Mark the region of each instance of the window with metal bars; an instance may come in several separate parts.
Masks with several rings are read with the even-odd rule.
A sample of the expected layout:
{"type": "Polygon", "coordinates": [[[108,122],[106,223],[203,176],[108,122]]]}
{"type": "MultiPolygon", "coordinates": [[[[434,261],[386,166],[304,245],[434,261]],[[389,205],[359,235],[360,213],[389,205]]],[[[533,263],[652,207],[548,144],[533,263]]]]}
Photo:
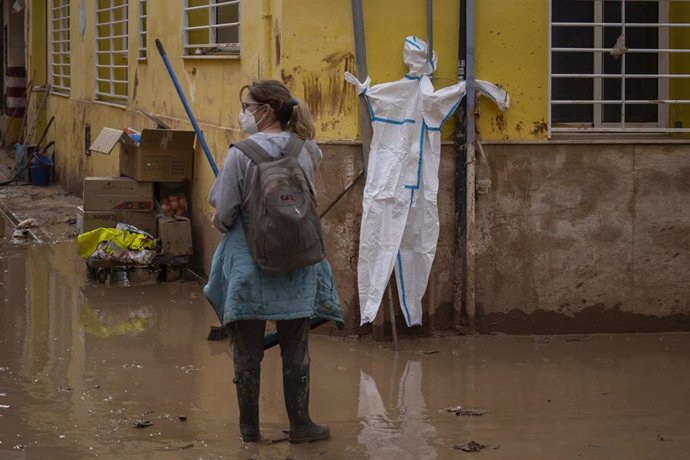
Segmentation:
{"type": "Polygon", "coordinates": [[[138,54],[138,59],[147,59],[147,19],[148,15],[147,6],[147,0],[139,0],[139,31],[138,54]]]}
{"type": "Polygon", "coordinates": [[[69,95],[71,87],[70,22],[70,0],[51,0],[49,3],[49,76],[51,86],[54,93],[69,95]]]}
{"type": "Polygon", "coordinates": [[[623,132],[656,133],[690,132],[690,0],[551,0],[550,29],[550,132],[623,132]]]}
{"type": "Polygon", "coordinates": [[[239,12],[240,0],[184,0],[184,54],[200,56],[209,55],[238,55],[240,50],[240,40],[239,33],[240,23],[239,12]]]}
{"type": "Polygon", "coordinates": [[[121,104],[126,104],[128,99],[128,0],[97,0],[96,5],[96,99],[121,104]]]}

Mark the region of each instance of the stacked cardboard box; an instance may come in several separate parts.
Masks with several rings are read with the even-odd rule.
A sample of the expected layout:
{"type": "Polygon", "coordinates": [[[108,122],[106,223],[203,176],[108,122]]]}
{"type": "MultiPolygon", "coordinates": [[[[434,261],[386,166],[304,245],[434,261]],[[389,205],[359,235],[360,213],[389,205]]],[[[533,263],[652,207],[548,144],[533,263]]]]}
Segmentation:
{"type": "Polygon", "coordinates": [[[153,236],[157,236],[157,226],[156,213],[154,209],[154,190],[152,182],[138,182],[128,177],[86,177],[83,184],[83,207],[78,208],[77,225],[79,233],[84,233],[101,227],[110,228],[115,227],[117,223],[124,223],[132,225],[145,231],[153,236]]]}
{"type": "Polygon", "coordinates": [[[186,200],[184,215],[166,216],[166,208],[160,206],[161,199],[156,202],[156,190],[166,189],[165,185],[187,183],[192,180],[195,136],[194,131],[163,129],[146,129],[142,131],[139,142],[134,141],[124,130],[104,128],[90,147],[91,151],[109,155],[119,142],[122,146],[120,153],[120,172],[123,177],[117,178],[107,178],[120,186],[116,192],[111,185],[111,193],[105,193],[105,185],[98,188],[96,178],[86,178],[84,185],[84,209],[79,211],[82,217],[78,219],[79,233],[105,226],[114,227],[118,221],[131,224],[161,239],[164,256],[187,256],[192,254],[191,222],[186,215],[186,200]],[[90,214],[93,206],[110,209],[97,209],[98,213],[90,214]],[[123,184],[131,184],[130,189],[121,185],[123,184]],[[143,198],[148,197],[148,202],[143,198]]]}

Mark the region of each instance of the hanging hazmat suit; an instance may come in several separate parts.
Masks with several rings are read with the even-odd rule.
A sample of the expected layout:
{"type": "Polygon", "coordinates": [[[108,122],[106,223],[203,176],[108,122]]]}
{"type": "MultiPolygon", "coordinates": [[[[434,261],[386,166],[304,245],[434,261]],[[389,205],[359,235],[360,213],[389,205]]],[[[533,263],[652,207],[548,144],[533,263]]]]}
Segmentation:
{"type": "MultiPolygon", "coordinates": [[[[428,75],[436,69],[437,63],[436,53],[428,62],[426,42],[409,35],[404,41],[403,58],[410,71],[400,80],[371,86],[369,76],[363,84],[348,72],[344,73],[346,80],[357,87],[359,94],[365,96],[373,128],[364,193],[358,268],[358,283],[362,324],[374,321],[392,271],[395,270],[401,308],[408,326],[422,325],[422,298],[425,293],[436,249],[439,232],[437,201],[441,143],[441,128],[454,112],[465,94],[465,81],[436,91],[428,75]]],[[[502,108],[506,108],[509,100],[506,92],[487,82],[477,80],[477,89],[497,101],[502,108]]]]}

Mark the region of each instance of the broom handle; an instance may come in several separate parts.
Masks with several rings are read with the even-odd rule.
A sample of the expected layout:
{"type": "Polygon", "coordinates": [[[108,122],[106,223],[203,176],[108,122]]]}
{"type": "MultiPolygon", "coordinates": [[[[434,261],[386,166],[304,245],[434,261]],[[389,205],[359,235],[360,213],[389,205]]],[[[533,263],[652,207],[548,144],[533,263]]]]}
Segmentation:
{"type": "Polygon", "coordinates": [[[183,105],[188,117],[192,124],[210,166],[215,176],[218,176],[219,172],[218,168],[208,146],[201,130],[188,103],[185,95],[180,85],[173,69],[170,63],[162,43],[159,39],[155,39],[155,43],[171,78],[183,105]]]}

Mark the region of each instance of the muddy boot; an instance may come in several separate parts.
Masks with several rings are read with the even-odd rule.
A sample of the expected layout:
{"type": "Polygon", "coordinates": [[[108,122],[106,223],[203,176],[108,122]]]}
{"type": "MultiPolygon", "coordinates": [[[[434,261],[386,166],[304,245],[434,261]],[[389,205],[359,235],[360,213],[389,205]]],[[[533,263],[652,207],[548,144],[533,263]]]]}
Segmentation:
{"type": "Polygon", "coordinates": [[[290,366],[284,370],[283,376],[284,394],[286,407],[290,423],[289,438],[289,442],[295,444],[316,441],[326,439],[330,436],[330,431],[328,425],[319,425],[314,423],[309,416],[309,369],[301,366],[290,366]]]}
{"type": "Polygon", "coordinates": [[[259,442],[260,438],[259,421],[259,402],[260,374],[260,370],[251,370],[238,373],[233,381],[236,385],[240,415],[240,426],[241,440],[244,442],[259,442]]]}

